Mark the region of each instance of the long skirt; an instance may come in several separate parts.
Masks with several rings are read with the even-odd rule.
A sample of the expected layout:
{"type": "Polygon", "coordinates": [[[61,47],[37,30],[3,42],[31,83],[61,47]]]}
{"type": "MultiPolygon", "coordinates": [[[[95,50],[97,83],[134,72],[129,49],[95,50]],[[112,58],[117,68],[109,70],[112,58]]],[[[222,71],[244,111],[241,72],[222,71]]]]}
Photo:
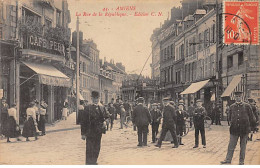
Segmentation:
{"type": "Polygon", "coordinates": [[[40,115],[40,118],[38,128],[40,131],[45,132],[45,124],[46,122],[45,115],[40,115]]]}
{"type": "Polygon", "coordinates": [[[63,108],[62,113],[62,117],[67,117],[68,115],[68,108],[63,108]]]}
{"type": "Polygon", "coordinates": [[[24,126],[22,134],[23,137],[34,137],[36,134],[36,129],[33,118],[31,116],[24,124],[24,126]]]}
{"type": "Polygon", "coordinates": [[[9,116],[11,117],[8,117],[6,131],[7,129],[6,133],[6,137],[13,138],[19,137],[21,135],[21,131],[18,125],[17,125],[15,120],[13,116],[9,116]]]}
{"type": "Polygon", "coordinates": [[[8,114],[6,113],[2,113],[1,120],[1,126],[0,130],[1,128],[1,133],[6,136],[7,130],[7,124],[8,114]]]}

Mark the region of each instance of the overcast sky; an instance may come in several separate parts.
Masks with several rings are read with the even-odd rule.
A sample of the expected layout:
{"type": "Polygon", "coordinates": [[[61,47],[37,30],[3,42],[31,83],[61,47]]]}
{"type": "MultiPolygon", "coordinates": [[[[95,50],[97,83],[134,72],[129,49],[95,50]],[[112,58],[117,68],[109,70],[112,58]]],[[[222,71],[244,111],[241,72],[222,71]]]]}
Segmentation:
{"type": "MultiPolygon", "coordinates": [[[[105,56],[107,60],[114,59],[115,62],[121,62],[125,65],[127,73],[137,73],[139,74],[146,60],[151,52],[151,45],[150,38],[154,29],[160,27],[160,23],[167,19],[171,9],[174,6],[180,6],[179,0],[68,0],[70,13],[71,13],[71,22],[69,26],[73,32],[76,28],[76,13],[83,15],[84,12],[93,14],[93,12],[99,13],[99,12],[103,13],[103,16],[79,16],[80,24],[80,29],[83,33],[84,39],[93,39],[100,51],[100,58],[104,59],[105,56]],[[127,13],[128,16],[124,16],[120,17],[116,16],[104,16],[105,12],[102,10],[106,8],[112,13],[118,12],[121,13],[127,13]],[[135,6],[135,10],[130,11],[116,10],[117,7],[121,7],[124,6],[135,6]],[[135,12],[148,13],[148,16],[134,16],[135,12]],[[160,11],[163,16],[151,16],[151,12],[158,15],[160,11]]],[[[142,74],[146,76],[151,76],[151,70],[150,65],[151,61],[151,56],[146,65],[142,74]]]]}

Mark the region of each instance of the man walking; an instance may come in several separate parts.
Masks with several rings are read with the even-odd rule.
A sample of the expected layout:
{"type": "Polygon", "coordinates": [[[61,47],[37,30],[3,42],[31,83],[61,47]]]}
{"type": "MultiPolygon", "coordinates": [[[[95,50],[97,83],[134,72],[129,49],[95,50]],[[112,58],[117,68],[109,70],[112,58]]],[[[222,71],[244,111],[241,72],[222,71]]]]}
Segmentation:
{"type": "Polygon", "coordinates": [[[147,142],[148,126],[150,122],[151,124],[151,116],[149,112],[147,107],[144,106],[144,99],[143,97],[139,97],[137,101],[138,103],[136,107],[134,108],[133,115],[133,123],[137,126],[138,140],[138,145],[136,145],[140,147],[144,146],[147,146],[147,142]]]}
{"type": "Polygon", "coordinates": [[[159,139],[157,145],[155,145],[155,146],[160,148],[165,137],[167,132],[170,131],[171,134],[173,139],[174,144],[173,148],[178,148],[178,144],[176,132],[176,123],[177,117],[176,112],[174,106],[170,105],[170,99],[171,98],[167,97],[163,99],[163,106],[164,104],[163,112],[163,116],[162,131],[159,139]]]}
{"type": "Polygon", "coordinates": [[[97,164],[97,159],[99,155],[101,145],[101,141],[102,133],[105,133],[105,129],[106,130],[104,121],[108,118],[109,114],[107,113],[105,109],[99,102],[99,92],[95,91],[92,91],[91,97],[93,103],[86,106],[84,110],[84,113],[82,113],[82,118],[80,123],[81,125],[81,131],[82,139],[87,141],[86,142],[86,164],[95,165],[97,164]]]}
{"type": "Polygon", "coordinates": [[[155,143],[156,137],[157,133],[158,135],[158,130],[160,122],[160,121],[162,117],[161,111],[157,108],[157,104],[155,103],[153,103],[152,106],[151,114],[152,122],[152,142],[155,143]]]}
{"type": "Polygon", "coordinates": [[[206,114],[206,110],[205,109],[202,105],[202,100],[198,99],[196,102],[197,107],[195,108],[194,115],[194,119],[195,135],[195,146],[192,148],[198,148],[199,144],[199,131],[201,135],[203,148],[206,148],[206,142],[205,133],[204,122],[204,118],[206,114]]]}
{"type": "Polygon", "coordinates": [[[240,138],[240,150],[239,165],[244,165],[245,153],[247,142],[248,134],[250,133],[251,129],[250,127],[254,127],[255,125],[255,118],[251,108],[249,104],[242,102],[242,92],[235,92],[235,98],[236,102],[230,106],[229,117],[231,122],[230,131],[230,137],[226,159],[223,161],[221,161],[221,164],[230,164],[232,160],[234,151],[235,150],[238,139],[240,138]]]}
{"type": "Polygon", "coordinates": [[[192,128],[193,122],[193,117],[195,108],[193,104],[193,101],[191,101],[190,106],[188,108],[188,113],[190,121],[190,128],[192,128]]]}
{"type": "Polygon", "coordinates": [[[114,106],[114,98],[112,98],[110,103],[108,103],[108,111],[110,114],[110,130],[112,130],[115,117],[116,113],[116,110],[114,106]]]}

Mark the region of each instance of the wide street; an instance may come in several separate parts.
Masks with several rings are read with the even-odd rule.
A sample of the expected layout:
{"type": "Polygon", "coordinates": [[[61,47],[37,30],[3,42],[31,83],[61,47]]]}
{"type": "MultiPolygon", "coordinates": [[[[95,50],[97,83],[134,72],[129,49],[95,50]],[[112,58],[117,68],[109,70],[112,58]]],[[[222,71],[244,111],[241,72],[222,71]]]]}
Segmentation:
{"type": "MultiPolygon", "coordinates": [[[[206,165],[210,164],[215,165],[219,165],[220,161],[225,158],[229,137],[228,127],[224,121],[224,126],[211,126],[211,130],[206,130],[207,149],[202,148],[202,144],[198,149],[193,149],[194,141],[194,131],[189,132],[187,136],[183,138],[183,142],[185,145],[175,149],[171,148],[173,145],[168,142],[163,142],[162,148],[156,148],[151,142],[151,133],[148,137],[148,147],[137,147],[137,133],[131,128],[123,129],[119,129],[119,120],[116,120],[115,128],[104,135],[103,134],[101,151],[99,156],[98,163],[102,165],[118,165],[148,164],[146,165],[156,164],[173,165],[171,164],[186,165],[194,164],[201,165],[206,165]]],[[[80,126],[75,124],[75,113],[72,113],[67,120],[60,121],[54,125],[47,126],[47,135],[39,137],[39,140],[35,141],[32,137],[30,142],[26,142],[24,138],[18,143],[15,139],[11,139],[12,143],[6,143],[6,139],[2,139],[0,142],[0,165],[6,164],[17,165],[31,164],[36,165],[83,165],[85,162],[85,141],[81,140],[80,131],[80,126]]],[[[260,134],[256,133],[253,140],[248,142],[246,154],[245,164],[250,165],[260,164],[260,142],[255,139],[260,138],[260,134]]],[[[232,164],[238,164],[239,154],[239,143],[238,143],[234,156],[232,164]]]]}

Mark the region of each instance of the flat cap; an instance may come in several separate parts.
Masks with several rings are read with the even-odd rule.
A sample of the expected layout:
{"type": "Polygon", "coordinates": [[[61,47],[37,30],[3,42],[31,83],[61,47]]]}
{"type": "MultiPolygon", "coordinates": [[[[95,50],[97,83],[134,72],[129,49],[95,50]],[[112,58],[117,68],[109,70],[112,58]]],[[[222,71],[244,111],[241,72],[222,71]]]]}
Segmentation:
{"type": "Polygon", "coordinates": [[[241,91],[236,91],[235,90],[234,95],[242,95],[244,93],[241,91]]]}
{"type": "Polygon", "coordinates": [[[171,100],[171,97],[166,97],[164,98],[162,99],[164,100],[171,100]]]}
{"type": "Polygon", "coordinates": [[[201,101],[203,100],[200,99],[196,100],[196,102],[203,102],[201,101]]]}
{"type": "Polygon", "coordinates": [[[99,98],[99,92],[97,91],[92,91],[91,96],[91,97],[95,98],[99,98]]]}
{"type": "Polygon", "coordinates": [[[142,97],[140,97],[136,99],[138,100],[136,101],[140,102],[144,102],[144,98],[142,97]]]}

